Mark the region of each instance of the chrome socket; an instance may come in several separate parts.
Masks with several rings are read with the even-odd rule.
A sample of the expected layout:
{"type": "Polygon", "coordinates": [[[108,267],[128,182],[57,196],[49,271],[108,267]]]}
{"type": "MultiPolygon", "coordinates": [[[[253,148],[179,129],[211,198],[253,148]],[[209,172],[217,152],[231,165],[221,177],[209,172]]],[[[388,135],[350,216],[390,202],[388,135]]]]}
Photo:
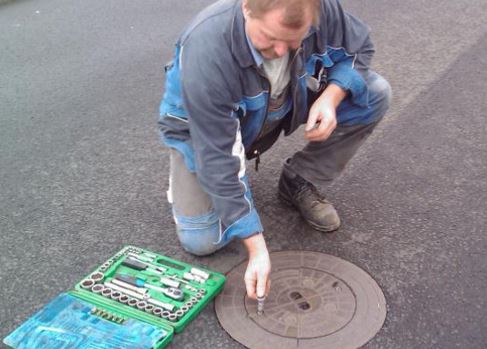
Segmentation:
{"type": "Polygon", "coordinates": [[[104,289],[105,287],[103,285],[99,284],[96,284],[92,286],[91,291],[96,294],[100,294],[104,289]]]}
{"type": "Polygon", "coordinates": [[[132,307],[136,307],[136,306],[138,302],[138,300],[134,298],[132,298],[128,300],[127,304],[132,307]]]}
{"type": "Polygon", "coordinates": [[[105,287],[101,293],[102,296],[106,297],[110,297],[112,293],[113,292],[111,288],[107,287],[106,288],[105,287]]]}
{"type": "Polygon", "coordinates": [[[109,296],[113,299],[118,301],[122,295],[121,292],[117,291],[113,291],[111,295],[109,296]]]}
{"type": "Polygon", "coordinates": [[[170,315],[171,317],[172,313],[166,310],[167,311],[163,311],[161,314],[161,317],[166,319],[169,318],[170,315]]]}
{"type": "Polygon", "coordinates": [[[102,281],[104,278],[104,274],[101,272],[97,272],[93,273],[90,277],[95,283],[102,281]]]}
{"type": "Polygon", "coordinates": [[[130,297],[124,294],[122,294],[119,299],[119,302],[124,303],[122,304],[126,304],[129,301],[130,297]]]}
{"type": "Polygon", "coordinates": [[[142,300],[142,301],[137,302],[137,308],[141,310],[142,310],[146,307],[147,303],[148,302],[146,302],[142,300]]]}
{"type": "Polygon", "coordinates": [[[170,321],[176,321],[178,318],[179,317],[175,314],[173,313],[169,315],[168,318],[170,321]]]}
{"type": "Polygon", "coordinates": [[[153,314],[157,316],[161,316],[162,312],[163,312],[162,308],[158,307],[154,307],[152,311],[153,314]]]}
{"type": "Polygon", "coordinates": [[[150,304],[147,304],[144,308],[145,311],[149,313],[152,313],[153,309],[155,308],[154,305],[150,304]]]}
{"type": "Polygon", "coordinates": [[[82,287],[80,288],[87,289],[91,289],[92,287],[95,283],[95,281],[91,279],[86,279],[82,281],[80,286],[82,287]]]}

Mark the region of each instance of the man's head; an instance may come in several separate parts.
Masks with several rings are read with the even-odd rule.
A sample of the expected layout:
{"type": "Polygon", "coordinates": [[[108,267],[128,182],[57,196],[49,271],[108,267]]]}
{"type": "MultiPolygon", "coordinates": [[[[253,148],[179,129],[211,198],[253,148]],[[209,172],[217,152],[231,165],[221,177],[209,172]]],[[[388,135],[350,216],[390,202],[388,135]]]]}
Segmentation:
{"type": "Polygon", "coordinates": [[[246,22],[245,27],[247,34],[255,48],[261,53],[264,58],[269,59],[277,58],[286,54],[289,50],[298,48],[312,25],[318,25],[320,9],[320,0],[243,0],[243,11],[246,22]]]}

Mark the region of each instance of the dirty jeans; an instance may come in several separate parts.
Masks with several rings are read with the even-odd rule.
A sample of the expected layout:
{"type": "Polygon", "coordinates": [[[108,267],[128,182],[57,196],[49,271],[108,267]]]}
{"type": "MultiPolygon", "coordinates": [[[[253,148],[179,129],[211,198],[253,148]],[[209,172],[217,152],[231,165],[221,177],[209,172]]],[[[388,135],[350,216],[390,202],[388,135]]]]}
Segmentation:
{"type": "MultiPolygon", "coordinates": [[[[387,81],[375,72],[369,71],[366,81],[369,89],[369,104],[365,108],[355,105],[347,98],[337,107],[337,126],[328,139],[322,142],[310,142],[302,150],[295,153],[284,165],[284,171],[299,175],[316,186],[326,185],[339,175],[353,156],[385,114],[389,106],[391,95],[391,88],[387,81]]],[[[170,183],[168,193],[168,199],[172,206],[172,211],[176,226],[179,240],[185,250],[196,255],[208,255],[223,247],[225,243],[217,243],[220,235],[220,228],[219,219],[212,207],[211,199],[202,189],[198,182],[196,175],[188,170],[181,155],[178,151],[170,149],[170,183]]]]}

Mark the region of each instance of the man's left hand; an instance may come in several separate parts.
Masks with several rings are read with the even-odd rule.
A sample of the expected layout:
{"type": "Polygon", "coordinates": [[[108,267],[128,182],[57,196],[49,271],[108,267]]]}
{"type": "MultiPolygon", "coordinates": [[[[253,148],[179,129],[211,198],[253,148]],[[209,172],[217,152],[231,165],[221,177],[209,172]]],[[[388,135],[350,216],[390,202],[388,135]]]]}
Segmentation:
{"type": "Polygon", "coordinates": [[[346,92],[336,85],[330,84],[321,95],[313,104],[309,112],[308,119],[305,130],[305,137],[308,141],[315,142],[326,140],[331,134],[337,126],[336,109],[337,107],[346,96],[346,92]]]}

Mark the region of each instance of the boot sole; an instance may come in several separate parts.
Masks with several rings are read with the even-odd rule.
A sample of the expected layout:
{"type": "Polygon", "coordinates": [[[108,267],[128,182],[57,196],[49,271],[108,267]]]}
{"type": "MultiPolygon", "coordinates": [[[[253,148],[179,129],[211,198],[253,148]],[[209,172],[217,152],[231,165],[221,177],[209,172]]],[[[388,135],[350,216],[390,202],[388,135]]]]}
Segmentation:
{"type": "Polygon", "coordinates": [[[301,216],[306,223],[310,225],[313,229],[324,233],[329,233],[337,230],[340,226],[340,221],[338,224],[330,226],[321,226],[314,223],[310,221],[305,219],[296,205],[287,197],[279,191],[278,194],[278,198],[285,204],[290,207],[292,207],[296,209],[300,212],[301,216]]]}

